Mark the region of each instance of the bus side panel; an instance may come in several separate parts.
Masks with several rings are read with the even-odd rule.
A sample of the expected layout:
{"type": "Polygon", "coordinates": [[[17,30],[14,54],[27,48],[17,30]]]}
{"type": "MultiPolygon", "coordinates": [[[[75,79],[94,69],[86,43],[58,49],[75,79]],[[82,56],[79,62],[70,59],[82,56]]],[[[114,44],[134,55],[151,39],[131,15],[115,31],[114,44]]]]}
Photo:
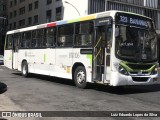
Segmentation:
{"type": "Polygon", "coordinates": [[[73,65],[76,63],[82,63],[84,66],[86,70],[87,80],[87,82],[92,82],[92,54],[82,54],[80,53],[81,47],[80,49],[78,48],[77,48],[73,50],[73,57],[72,55],[73,59],[73,65]]]}
{"type": "Polygon", "coordinates": [[[23,61],[27,61],[28,65],[28,70],[30,73],[34,73],[34,68],[33,64],[30,60],[30,58],[32,55],[32,54],[29,49],[20,49],[18,52],[18,70],[21,71],[22,63],[23,61]]]}
{"type": "Polygon", "coordinates": [[[12,69],[12,50],[5,50],[4,55],[4,65],[9,68],[12,69]]]}
{"type": "Polygon", "coordinates": [[[47,60],[49,64],[49,65],[50,74],[49,72],[50,76],[56,76],[56,68],[55,70],[56,62],[56,50],[57,49],[53,48],[51,49],[47,52],[48,54],[47,60]]]}
{"type": "Polygon", "coordinates": [[[34,65],[35,73],[40,74],[46,75],[50,75],[50,66],[54,64],[55,63],[54,56],[55,53],[53,49],[47,48],[49,49],[36,49],[34,50],[33,48],[32,52],[34,53],[34,57],[32,58],[32,62],[34,62],[34,65]]]}
{"type": "Polygon", "coordinates": [[[63,78],[72,79],[72,75],[71,70],[73,64],[72,60],[73,61],[72,57],[70,55],[72,54],[72,50],[74,49],[70,48],[64,48],[66,49],[57,48],[56,51],[56,59],[55,74],[54,72],[55,76],[63,78]]]}

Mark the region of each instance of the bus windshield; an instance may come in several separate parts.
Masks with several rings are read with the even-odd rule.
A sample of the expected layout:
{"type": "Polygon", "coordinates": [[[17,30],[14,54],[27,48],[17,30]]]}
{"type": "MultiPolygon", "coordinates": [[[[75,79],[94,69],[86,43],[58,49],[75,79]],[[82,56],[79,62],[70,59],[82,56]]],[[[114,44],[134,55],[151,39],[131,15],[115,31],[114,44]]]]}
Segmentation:
{"type": "Polygon", "coordinates": [[[152,29],[143,29],[136,27],[127,26],[121,25],[116,25],[116,31],[115,35],[116,39],[116,51],[115,53],[117,57],[123,60],[126,60],[134,62],[146,62],[153,61],[157,60],[157,43],[156,34],[154,30],[152,29]]]}

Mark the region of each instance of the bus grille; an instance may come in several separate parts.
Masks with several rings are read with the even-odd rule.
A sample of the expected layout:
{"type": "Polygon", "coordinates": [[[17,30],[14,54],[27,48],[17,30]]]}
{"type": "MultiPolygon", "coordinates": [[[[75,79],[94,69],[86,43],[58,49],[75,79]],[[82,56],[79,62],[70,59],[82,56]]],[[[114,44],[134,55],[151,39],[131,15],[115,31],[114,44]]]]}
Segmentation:
{"type": "Polygon", "coordinates": [[[149,69],[154,65],[146,65],[134,64],[127,64],[128,66],[129,67],[133,69],[141,69],[144,70],[149,69]]]}
{"type": "Polygon", "coordinates": [[[148,81],[149,78],[147,77],[132,77],[133,81],[138,82],[144,82],[148,81]]]}
{"type": "MultiPolygon", "coordinates": [[[[141,76],[142,75],[150,75],[152,73],[148,72],[142,72],[141,76]]],[[[138,72],[129,72],[131,76],[132,75],[139,75],[138,72]]]]}

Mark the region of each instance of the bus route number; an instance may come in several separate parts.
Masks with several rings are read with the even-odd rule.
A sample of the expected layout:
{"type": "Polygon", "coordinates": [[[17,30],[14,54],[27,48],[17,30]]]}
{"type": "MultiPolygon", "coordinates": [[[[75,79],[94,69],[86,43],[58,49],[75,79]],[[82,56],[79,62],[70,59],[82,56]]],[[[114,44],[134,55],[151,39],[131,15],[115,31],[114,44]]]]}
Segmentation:
{"type": "Polygon", "coordinates": [[[69,53],[69,58],[80,58],[80,57],[79,53],[69,53]]]}
{"type": "Polygon", "coordinates": [[[120,21],[126,23],[128,22],[128,18],[124,16],[120,16],[120,21]]]}

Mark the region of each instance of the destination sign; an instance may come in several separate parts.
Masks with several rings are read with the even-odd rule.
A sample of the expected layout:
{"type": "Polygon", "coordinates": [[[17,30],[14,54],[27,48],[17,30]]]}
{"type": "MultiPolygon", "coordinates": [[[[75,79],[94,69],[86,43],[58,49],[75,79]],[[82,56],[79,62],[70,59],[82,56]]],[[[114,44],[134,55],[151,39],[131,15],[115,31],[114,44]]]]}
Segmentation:
{"type": "Polygon", "coordinates": [[[116,24],[121,24],[134,26],[138,27],[147,28],[152,28],[152,21],[151,20],[144,17],[130,14],[124,13],[117,13],[116,16],[116,24]]]}
{"type": "Polygon", "coordinates": [[[107,18],[102,18],[95,20],[95,26],[101,26],[106,25],[110,25],[112,21],[112,18],[110,17],[105,17],[107,18]]]}

